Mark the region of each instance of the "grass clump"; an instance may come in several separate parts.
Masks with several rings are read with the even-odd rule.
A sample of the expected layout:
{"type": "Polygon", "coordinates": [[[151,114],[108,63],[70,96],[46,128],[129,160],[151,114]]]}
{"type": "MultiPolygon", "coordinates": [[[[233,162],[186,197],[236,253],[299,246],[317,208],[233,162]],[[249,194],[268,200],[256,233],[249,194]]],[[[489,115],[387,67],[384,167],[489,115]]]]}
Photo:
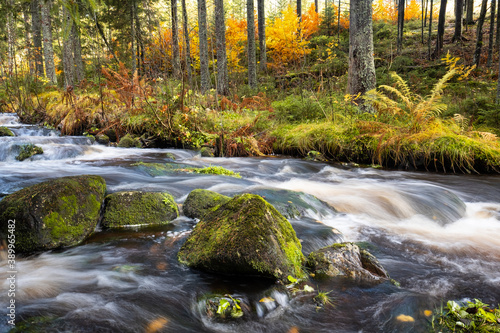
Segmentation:
{"type": "Polygon", "coordinates": [[[318,309],[320,308],[324,308],[328,306],[334,307],[334,304],[331,297],[327,295],[331,293],[331,291],[327,292],[318,290],[318,294],[313,298],[316,304],[318,309]]]}
{"type": "Polygon", "coordinates": [[[448,301],[445,307],[441,306],[441,308],[436,310],[431,323],[433,332],[466,332],[471,333],[478,332],[500,332],[500,307],[494,308],[475,298],[474,302],[468,301],[464,304],[453,301],[448,301]]]}

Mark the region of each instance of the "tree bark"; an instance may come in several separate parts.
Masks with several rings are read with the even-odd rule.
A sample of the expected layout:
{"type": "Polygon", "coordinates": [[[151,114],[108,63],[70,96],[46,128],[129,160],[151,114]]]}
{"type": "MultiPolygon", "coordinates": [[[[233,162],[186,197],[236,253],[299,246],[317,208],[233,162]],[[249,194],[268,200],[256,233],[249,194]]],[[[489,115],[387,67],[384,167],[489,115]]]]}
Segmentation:
{"type": "Polygon", "coordinates": [[[179,44],[178,30],[177,7],[177,0],[171,0],[171,5],[172,27],[172,45],[173,67],[173,74],[175,78],[180,79],[182,74],[181,69],[180,55],[179,44]]]}
{"type": "Polygon", "coordinates": [[[500,0],[498,0],[497,6],[496,29],[496,47],[499,48],[500,46],[500,0]]]}
{"type": "Polygon", "coordinates": [[[491,0],[491,10],[490,27],[489,38],[488,51],[487,66],[489,69],[492,65],[493,50],[494,38],[495,24],[496,4],[496,0],[491,0]]]}
{"type": "Polygon", "coordinates": [[[474,0],[465,0],[467,1],[466,8],[466,20],[465,20],[467,25],[473,24],[473,14],[474,4],[474,0]]]}
{"type": "MultiPolygon", "coordinates": [[[[375,88],[376,78],[373,54],[373,43],[372,14],[372,5],[370,0],[351,0],[350,5],[350,18],[349,41],[349,59],[348,82],[348,94],[352,95],[363,94],[369,90],[375,88]]],[[[361,111],[372,111],[370,107],[363,106],[363,102],[358,104],[361,106],[361,111]]]]}
{"type": "Polygon", "coordinates": [[[135,47],[136,38],[135,21],[135,12],[134,14],[135,8],[135,0],[133,0],[129,2],[130,10],[130,19],[131,47],[131,62],[132,76],[134,76],[137,70],[137,53],[135,47]]]}
{"type": "Polygon", "coordinates": [[[57,85],[57,79],[54,61],[53,41],[52,32],[51,20],[50,13],[51,8],[52,0],[41,0],[41,13],[42,21],[43,41],[43,45],[44,57],[45,63],[46,75],[52,84],[57,85]]]}
{"type": "Polygon", "coordinates": [[[209,90],[211,86],[209,68],[208,41],[207,38],[207,19],[206,0],[198,0],[198,19],[199,33],[200,73],[200,87],[202,92],[204,93],[209,90]]]}
{"type": "Polygon", "coordinates": [[[431,46],[432,28],[433,10],[433,0],[430,0],[430,9],[429,20],[429,24],[428,43],[428,58],[430,61],[431,57],[431,46]]]}
{"type": "Polygon", "coordinates": [[[83,80],[85,75],[84,70],[84,66],[82,58],[81,43],[78,25],[74,21],[71,30],[71,38],[73,51],[73,55],[75,68],[74,84],[77,85],[83,80]]]}
{"type": "Polygon", "coordinates": [[[439,17],[438,20],[438,27],[436,45],[434,57],[439,57],[440,54],[443,47],[444,27],[445,23],[446,13],[447,0],[441,0],[439,17]]]}
{"type": "Polygon", "coordinates": [[[296,0],[296,8],[297,16],[299,17],[299,21],[301,21],[301,14],[302,16],[301,8],[302,8],[301,4],[301,0],[296,0]]]}
{"type": "Polygon", "coordinates": [[[216,39],[217,61],[217,90],[218,94],[225,95],[229,95],[228,75],[225,34],[225,22],[224,5],[223,0],[215,0],[215,25],[216,39]]]}
{"type": "Polygon", "coordinates": [[[260,53],[260,70],[265,73],[267,69],[267,55],[266,50],[265,17],[265,13],[264,0],[257,0],[258,8],[258,33],[260,53]]]}
{"type": "Polygon", "coordinates": [[[42,28],[40,10],[40,5],[39,0],[35,0],[31,2],[32,26],[32,31],[34,51],[34,56],[36,72],[37,75],[42,76],[44,75],[44,69],[42,51],[42,28]]]}
{"type": "Polygon", "coordinates": [[[35,65],[33,56],[32,41],[32,31],[30,23],[31,4],[27,3],[22,4],[23,10],[24,25],[25,35],[25,47],[27,51],[27,59],[30,75],[35,75],[35,65]]]}
{"type": "Polygon", "coordinates": [[[462,39],[462,31],[463,11],[463,0],[455,0],[455,24],[454,35],[452,39],[452,42],[457,41],[461,41],[462,39]]]}
{"type": "Polygon", "coordinates": [[[185,59],[189,86],[192,86],[192,73],[190,47],[190,42],[188,24],[188,20],[186,4],[185,0],[182,0],[181,3],[182,8],[183,24],[185,47],[186,51],[185,52],[185,59]]]}
{"type": "Polygon", "coordinates": [[[318,13],[319,7],[319,0],[315,0],[315,12],[318,13]]]}
{"type": "Polygon", "coordinates": [[[247,34],[248,72],[248,84],[252,89],[257,87],[256,62],[256,56],[255,33],[254,4],[254,0],[247,0],[247,34]]]}
{"type": "Polygon", "coordinates": [[[397,54],[401,54],[402,49],[404,25],[405,4],[405,0],[399,0],[398,3],[398,25],[397,46],[397,54]]]}
{"type": "Polygon", "coordinates": [[[73,45],[71,37],[71,31],[73,22],[70,14],[67,8],[63,5],[63,23],[64,27],[63,54],[62,53],[63,59],[64,83],[64,88],[73,87],[75,75],[74,70],[73,45]]]}
{"type": "Polygon", "coordinates": [[[142,75],[145,71],[144,56],[145,58],[144,51],[144,44],[142,36],[140,18],[139,20],[138,10],[138,6],[137,2],[138,1],[134,2],[134,16],[136,27],[136,33],[137,57],[138,69],[139,75],[142,75]]]}
{"type": "Polygon", "coordinates": [[[489,0],[482,0],[481,10],[479,20],[478,18],[477,35],[476,46],[474,54],[473,63],[477,66],[475,67],[479,67],[481,52],[482,47],[483,43],[483,27],[486,14],[487,10],[487,1],[489,0]]]}

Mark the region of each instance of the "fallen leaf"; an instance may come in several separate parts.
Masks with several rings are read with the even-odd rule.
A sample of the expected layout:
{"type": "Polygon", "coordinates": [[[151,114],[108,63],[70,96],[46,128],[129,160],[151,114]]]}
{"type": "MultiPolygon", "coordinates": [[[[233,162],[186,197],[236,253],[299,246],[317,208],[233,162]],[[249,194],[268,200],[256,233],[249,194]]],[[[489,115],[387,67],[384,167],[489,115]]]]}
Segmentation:
{"type": "Polygon", "coordinates": [[[413,322],[415,321],[413,317],[407,315],[401,314],[395,318],[397,319],[397,320],[401,322],[413,322]]]}
{"type": "Polygon", "coordinates": [[[155,333],[162,329],[168,322],[168,320],[162,317],[161,317],[157,319],[156,319],[149,323],[147,327],[146,328],[146,333],[155,333]]]}

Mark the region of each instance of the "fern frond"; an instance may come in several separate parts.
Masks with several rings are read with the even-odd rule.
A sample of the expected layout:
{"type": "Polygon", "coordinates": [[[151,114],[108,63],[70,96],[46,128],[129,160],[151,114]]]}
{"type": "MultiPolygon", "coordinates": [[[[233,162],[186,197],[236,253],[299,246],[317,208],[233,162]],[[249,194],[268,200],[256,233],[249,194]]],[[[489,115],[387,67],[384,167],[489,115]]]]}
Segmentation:
{"type": "Polygon", "coordinates": [[[390,73],[391,78],[393,78],[396,82],[396,84],[399,88],[404,96],[406,96],[407,99],[411,99],[412,95],[412,94],[407,84],[397,73],[393,71],[393,72],[390,73]]]}
{"type": "Polygon", "coordinates": [[[398,114],[401,110],[398,105],[397,102],[393,100],[387,96],[383,93],[376,90],[377,89],[373,89],[369,91],[364,95],[364,100],[372,104],[374,108],[380,112],[383,112],[389,110],[394,114],[398,114]]]}
{"type": "Polygon", "coordinates": [[[382,88],[387,91],[394,94],[402,100],[406,105],[409,111],[413,108],[413,104],[408,96],[404,95],[405,94],[396,88],[390,86],[384,85],[382,85],[378,87],[381,88],[382,88]]]}
{"type": "Polygon", "coordinates": [[[431,100],[432,99],[438,96],[440,97],[442,95],[443,91],[443,90],[446,86],[448,82],[456,73],[456,69],[452,68],[437,82],[432,91],[430,95],[431,100]]]}

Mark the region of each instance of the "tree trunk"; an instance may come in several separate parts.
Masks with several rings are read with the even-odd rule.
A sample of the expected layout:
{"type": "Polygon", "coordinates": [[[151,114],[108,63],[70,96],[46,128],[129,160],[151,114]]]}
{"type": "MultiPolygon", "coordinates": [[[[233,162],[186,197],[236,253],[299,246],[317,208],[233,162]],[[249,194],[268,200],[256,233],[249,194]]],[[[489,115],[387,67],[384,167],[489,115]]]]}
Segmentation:
{"type": "Polygon", "coordinates": [[[44,75],[44,71],[42,51],[42,28],[40,10],[40,5],[39,0],[35,0],[31,2],[32,26],[32,34],[33,38],[34,54],[35,66],[37,75],[42,76],[44,75]]]}
{"type": "Polygon", "coordinates": [[[32,43],[32,31],[30,23],[31,4],[27,3],[24,3],[23,6],[24,30],[25,28],[25,47],[27,51],[27,59],[30,75],[36,75],[35,69],[35,65],[33,56],[32,43]]]}
{"type": "Polygon", "coordinates": [[[74,63],[75,67],[75,71],[74,84],[77,85],[83,80],[85,75],[84,70],[84,66],[82,58],[81,45],[79,30],[74,21],[71,30],[71,38],[73,50],[74,63]]]}
{"type": "Polygon", "coordinates": [[[185,56],[188,79],[189,86],[191,87],[192,85],[192,72],[191,61],[190,46],[190,42],[188,24],[188,20],[186,4],[185,0],[181,0],[182,9],[184,34],[185,46],[186,51],[185,52],[185,56]]]}
{"type": "Polygon", "coordinates": [[[462,30],[463,10],[463,0],[455,0],[455,24],[454,35],[452,39],[452,42],[457,41],[461,42],[462,38],[462,30]]]}
{"type": "Polygon", "coordinates": [[[265,73],[267,69],[267,55],[266,50],[265,17],[265,13],[264,0],[257,0],[258,8],[258,33],[260,53],[260,70],[265,73]]]}
{"type": "Polygon", "coordinates": [[[474,0],[464,0],[467,1],[466,8],[466,20],[465,20],[467,25],[473,24],[473,16],[474,4],[474,0]]]}
{"type": "Polygon", "coordinates": [[[51,83],[55,85],[57,84],[57,79],[54,61],[53,41],[50,11],[51,9],[51,0],[41,0],[41,14],[42,20],[43,42],[43,47],[45,64],[46,74],[51,83]]]}
{"type": "Polygon", "coordinates": [[[438,20],[438,27],[436,45],[434,57],[439,57],[440,54],[443,47],[443,41],[445,24],[446,12],[447,0],[441,0],[439,17],[438,20]]]}
{"type": "Polygon", "coordinates": [[[429,20],[429,24],[428,43],[428,58],[430,61],[431,57],[431,46],[432,28],[433,10],[433,0],[430,0],[430,9],[429,20]]]}
{"type": "MultiPolygon", "coordinates": [[[[351,0],[350,5],[350,18],[349,41],[349,59],[348,82],[348,94],[352,95],[363,94],[369,90],[375,88],[376,80],[373,52],[374,49],[373,44],[372,14],[372,5],[370,0],[351,0]]],[[[359,103],[362,111],[371,111],[371,108],[367,108],[363,103],[359,103]]]]}
{"type": "MultiPolygon", "coordinates": [[[[499,105],[500,105],[500,76],[499,74],[497,81],[497,85],[496,100],[496,104],[499,105]]],[[[500,58],[499,60],[499,73],[500,71],[500,58]]],[[[499,55],[500,53],[500,44],[499,46],[499,55]]],[[[500,12],[500,8],[499,6],[499,10],[500,12]]]]}
{"type": "Polygon", "coordinates": [[[225,95],[229,94],[228,76],[227,61],[226,49],[225,28],[225,22],[224,5],[223,0],[215,0],[215,25],[216,39],[217,61],[217,90],[218,94],[225,95]]]}
{"type": "Polygon", "coordinates": [[[134,15],[136,28],[135,29],[136,33],[137,57],[138,69],[139,75],[142,75],[145,71],[144,56],[144,46],[141,29],[141,25],[138,13],[138,5],[136,1],[134,3],[134,15]]]}
{"type": "Polygon", "coordinates": [[[500,0],[498,0],[497,7],[497,14],[496,21],[497,19],[496,26],[496,47],[499,48],[500,46],[500,0]]]}
{"type": "Polygon", "coordinates": [[[494,40],[495,22],[496,4],[496,0],[491,0],[491,10],[490,27],[489,38],[488,51],[487,66],[489,69],[492,65],[493,49],[494,40]]]}
{"type": "Polygon", "coordinates": [[[299,17],[299,21],[301,21],[301,14],[302,16],[301,10],[302,6],[301,5],[301,0],[296,0],[296,8],[297,16],[299,17]]]}
{"type": "Polygon", "coordinates": [[[134,76],[136,71],[137,71],[137,53],[135,47],[136,38],[135,21],[135,3],[134,5],[135,0],[133,0],[129,3],[130,7],[130,16],[131,48],[131,62],[132,76],[134,76]]]}
{"type": "Polygon", "coordinates": [[[478,20],[477,33],[477,37],[476,46],[474,54],[473,63],[477,66],[475,67],[479,67],[482,46],[483,44],[483,27],[486,14],[487,10],[487,1],[489,0],[482,0],[481,10],[479,19],[478,20]]]}
{"type": "Polygon", "coordinates": [[[64,27],[63,54],[62,53],[63,58],[64,86],[66,89],[73,86],[75,77],[74,72],[73,45],[71,35],[71,31],[73,22],[70,14],[67,8],[63,6],[63,22],[64,27]]]}
{"type": "Polygon", "coordinates": [[[202,92],[204,93],[209,90],[211,86],[209,68],[208,41],[207,38],[207,21],[206,0],[198,0],[198,19],[199,33],[200,73],[200,87],[202,92]]]}
{"type": "Polygon", "coordinates": [[[405,4],[405,0],[399,0],[398,3],[398,25],[397,46],[397,54],[401,54],[402,49],[403,33],[404,24],[405,4]]]}
{"type": "Polygon", "coordinates": [[[319,7],[319,0],[315,0],[315,12],[318,13],[319,7]]]}
{"type": "Polygon", "coordinates": [[[255,33],[254,4],[254,0],[247,0],[247,39],[248,67],[248,83],[251,88],[257,88],[256,63],[256,56],[255,33]]]}
{"type": "Polygon", "coordinates": [[[178,27],[177,10],[177,0],[171,0],[171,5],[172,27],[172,44],[173,66],[173,74],[175,78],[180,79],[182,74],[181,69],[180,55],[179,46],[178,27]]]}

